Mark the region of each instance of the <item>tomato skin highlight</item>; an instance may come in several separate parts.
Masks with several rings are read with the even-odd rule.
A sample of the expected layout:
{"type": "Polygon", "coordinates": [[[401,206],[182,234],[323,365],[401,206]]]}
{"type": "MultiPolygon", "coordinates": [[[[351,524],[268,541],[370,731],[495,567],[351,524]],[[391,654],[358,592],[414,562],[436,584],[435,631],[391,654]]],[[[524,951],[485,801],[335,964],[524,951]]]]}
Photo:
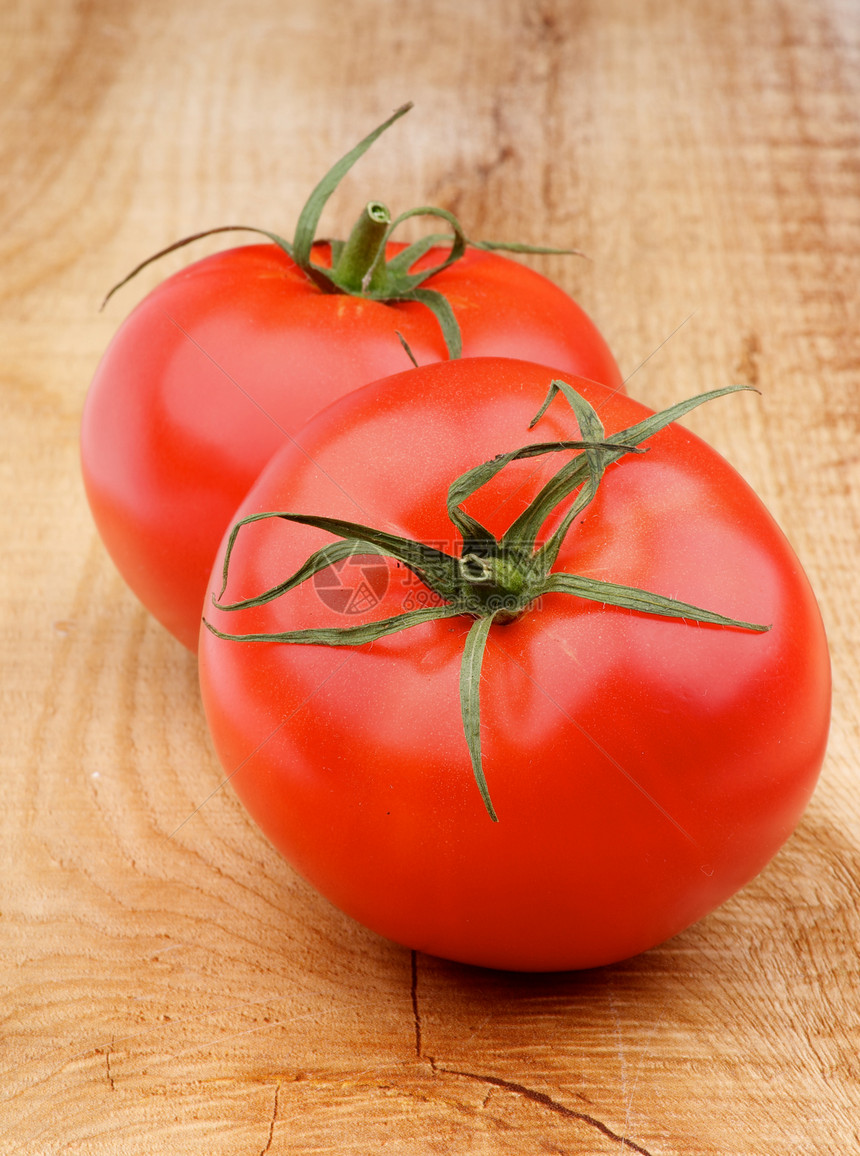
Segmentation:
{"type": "MultiPolygon", "coordinates": [[[[197,262],[166,279],[141,302],[121,326],[99,364],[85,404],[81,435],[81,458],[86,491],[97,528],[118,569],[141,601],[187,648],[196,649],[203,600],[213,557],[237,506],[266,463],[320,408],[365,383],[410,367],[408,357],[396,335],[400,331],[420,364],[448,358],[440,327],[429,309],[414,301],[387,304],[352,296],[322,293],[277,245],[259,244],[230,249],[197,262]]],[[[620,389],[622,377],[604,340],[581,308],[552,282],[514,260],[470,248],[464,257],[425,283],[447,296],[461,327],[464,356],[495,354],[551,364],[620,389]]],[[[438,248],[425,255],[415,268],[430,268],[444,257],[438,248]]],[[[317,245],[313,259],[325,264],[329,247],[317,245]]],[[[402,250],[401,244],[390,244],[389,257],[402,250]]]]}
{"type": "MultiPolygon", "coordinates": [[[[234,789],[273,844],[330,901],[375,931],[405,946],[471,964],[534,971],[588,968],[627,958],[669,938],[711,911],[761,871],[794,829],[815,786],[825,751],[830,709],[830,659],[816,599],[790,546],[754,492],[722,457],[676,424],[652,438],[647,452],[609,466],[597,497],[568,534],[556,568],[653,590],[745,620],[773,624],[763,635],[654,617],[552,593],[514,623],[492,626],[482,678],[482,726],[486,775],[500,822],[490,822],[473,780],[459,712],[456,680],[469,618],[434,621],[355,649],[227,641],[202,630],[199,650],[202,697],[215,746],[234,789]]],[[[470,466],[521,444],[575,435],[570,411],[552,407],[529,436],[528,424],[560,370],[497,358],[434,365],[367,386],[322,411],[266,468],[235,516],[279,509],[349,518],[453,549],[444,501],[448,483],[470,466]]],[[[281,581],[331,536],[309,527],[269,520],[243,529],[231,562],[228,598],[245,598],[281,581]]],[[[309,581],[275,602],[232,613],[207,610],[212,624],[232,634],[336,625],[338,617],[309,581]]],[[[517,462],[466,503],[471,513],[500,535],[554,470],[546,458],[517,462]]],[[[641,419],[646,407],[595,382],[574,381],[612,433],[641,419]]],[[[377,605],[350,617],[350,623],[392,615],[423,593],[413,577],[392,563],[388,589],[377,605]]],[[[220,560],[213,571],[211,591],[221,589],[220,560]]]]}

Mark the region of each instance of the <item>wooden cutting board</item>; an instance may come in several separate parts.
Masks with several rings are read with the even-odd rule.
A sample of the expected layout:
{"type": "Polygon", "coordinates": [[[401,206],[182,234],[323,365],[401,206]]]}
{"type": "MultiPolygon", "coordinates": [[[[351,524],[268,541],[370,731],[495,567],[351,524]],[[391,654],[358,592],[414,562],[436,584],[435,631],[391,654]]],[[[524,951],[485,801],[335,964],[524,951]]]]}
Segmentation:
{"type": "Polygon", "coordinates": [[[858,759],[860,493],[860,11],[855,0],[430,0],[169,0],[5,0],[0,19],[0,242],[2,429],[2,821],[0,885],[0,1151],[18,1156],[366,1154],[483,1156],[633,1152],[662,1156],[793,1156],[860,1152],[858,1069],[860,810],[858,759]],[[99,313],[103,293],[144,256],[194,230],[237,221],[288,233],[306,194],[331,162],[405,99],[416,109],[345,181],[325,219],[341,235],[365,198],[382,195],[397,210],[428,202],[455,210],[472,236],[579,246],[589,258],[530,258],[534,267],[556,279],[598,320],[636,394],[654,408],[735,380],[758,385],[762,396],[696,412],[688,424],[713,442],[756,487],[794,544],[819,594],[832,648],[835,690],[833,732],[820,786],[797,832],[760,878],[702,923],[637,959],[589,973],[537,976],[491,973],[412,954],[361,929],[321,900],[267,845],[222,779],[204,729],[193,659],[134,602],[97,539],[79,480],[77,437],[82,402],[99,356],[127,311],[158,278],[216,246],[214,240],[149,270],[99,313]]]}

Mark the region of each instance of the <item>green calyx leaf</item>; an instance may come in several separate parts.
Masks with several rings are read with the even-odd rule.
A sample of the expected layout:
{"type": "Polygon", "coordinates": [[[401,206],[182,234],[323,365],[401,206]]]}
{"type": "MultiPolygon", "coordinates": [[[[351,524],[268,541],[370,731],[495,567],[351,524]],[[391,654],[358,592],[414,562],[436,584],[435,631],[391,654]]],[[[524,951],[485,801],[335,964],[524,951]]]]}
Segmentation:
{"type": "Polygon", "coordinates": [[[163,248],[142,261],[108,291],[99,308],[103,309],[115,294],[146,268],[166,256],[194,242],[217,234],[240,231],[252,232],[265,237],[292,257],[292,245],[282,237],[269,231],[251,226],[237,225],[215,227],[201,231],[181,239],[163,248]]]}
{"type": "Polygon", "coordinates": [[[472,241],[467,237],[455,215],[443,208],[424,206],[403,212],[393,220],[387,207],[380,201],[371,201],[364,207],[347,240],[328,240],[332,263],[327,266],[313,260],[314,245],[320,241],[317,232],[324,208],[348,172],[381,135],[413,107],[411,102],[404,104],[336,162],[314,188],[300,212],[292,242],[273,232],[251,226],[239,225],[219,226],[182,238],[145,259],[109,290],[101,305],[102,309],[114,294],[152,263],[194,242],[221,233],[244,231],[260,234],[282,249],[322,292],[358,296],[378,302],[416,301],[430,310],[439,323],[450,359],[460,357],[463,348],[458,321],[447,298],[439,291],[424,284],[463,256],[467,247],[524,254],[550,254],[583,255],[577,249],[534,246],[513,242],[472,241]],[[387,261],[385,248],[400,225],[414,216],[431,216],[450,226],[450,233],[432,233],[408,246],[387,261]],[[444,258],[429,268],[414,272],[414,266],[436,247],[448,250],[444,258]]]}
{"type": "Polygon", "coordinates": [[[311,193],[300,214],[293,241],[293,259],[307,273],[316,268],[311,261],[311,253],[323,209],[345,175],[383,133],[412,108],[411,101],[397,109],[394,114],[373,130],[339,160],[325,175],[311,193]]]}
{"type": "Polygon", "coordinates": [[[767,632],[769,626],[741,621],[676,600],[636,588],[587,578],[563,572],[555,572],[547,576],[541,588],[541,593],[562,593],[647,614],[681,619],[697,623],[731,627],[754,632],[767,632]]]}
{"type": "Polygon", "coordinates": [[[455,597],[459,559],[428,545],[346,520],[321,516],[305,515],[283,511],[273,511],[251,515],[234,524],[228,537],[222,572],[222,589],[214,604],[218,609],[229,610],[253,607],[271,601],[327,566],[350,555],[380,554],[398,560],[429,586],[447,600],[455,597]],[[227,605],[222,600],[227,586],[230,561],[239,533],[244,526],[268,519],[279,519],[322,529],[354,545],[350,550],[336,544],[317,552],[293,575],[284,582],[260,595],[227,605]]]}
{"type": "Polygon", "coordinates": [[[473,774],[486,810],[492,821],[497,822],[498,818],[492,802],[482,765],[480,707],[480,688],[483,659],[494,616],[490,615],[475,620],[466,637],[460,675],[460,697],[463,726],[472,766],[473,774]]]}
{"type": "Polygon", "coordinates": [[[206,621],[206,627],[216,636],[226,641],[289,643],[296,644],[338,646],[350,645],[357,646],[376,641],[387,635],[434,620],[459,616],[462,612],[453,606],[425,607],[400,613],[394,616],[374,622],[350,627],[317,628],[291,631],[240,635],[221,632],[206,621]]]}
{"type": "Polygon", "coordinates": [[[565,399],[574,415],[580,438],[526,444],[475,466],[452,481],[447,494],[447,514],[462,543],[457,554],[348,520],[280,511],[257,513],[239,521],[230,532],[225,552],[221,591],[212,601],[217,610],[234,612],[274,601],[326,568],[350,557],[374,554],[392,558],[413,572],[435,597],[435,604],[357,625],[253,634],[229,634],[204,619],[205,626],[219,638],[232,641],[359,647],[398,632],[444,618],[467,616],[473,619],[465,640],[460,677],[460,703],[464,735],[475,781],[490,819],[498,822],[483,768],[480,711],[480,689],[483,660],[492,629],[517,619],[542,595],[563,594],[621,608],[635,613],[757,633],[770,629],[765,625],[742,621],[650,591],[553,570],[561,545],[581,512],[594,498],[608,466],[645,450],[642,443],[700,404],[750,387],[737,386],[711,391],[675,405],[609,437],[592,405],[565,381],[554,381],[530,428],[536,425],[556,397],[565,399]],[[270,518],[319,528],[339,539],[314,552],[293,574],[264,592],[232,602],[225,601],[232,556],[242,527],[270,518]],[[572,453],[500,539],[463,509],[464,503],[513,461],[556,453],[572,453]],[[558,526],[544,543],[538,543],[545,522],[569,500],[558,526]]]}

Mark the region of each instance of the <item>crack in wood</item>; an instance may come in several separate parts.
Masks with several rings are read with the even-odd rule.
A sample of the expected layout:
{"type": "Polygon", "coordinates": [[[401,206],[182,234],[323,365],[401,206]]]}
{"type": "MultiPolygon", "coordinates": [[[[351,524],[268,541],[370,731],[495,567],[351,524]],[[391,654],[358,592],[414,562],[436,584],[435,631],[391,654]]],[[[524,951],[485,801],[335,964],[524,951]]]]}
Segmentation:
{"type": "Polygon", "coordinates": [[[590,1114],[579,1112],[564,1105],[547,1094],[517,1082],[490,1075],[442,1067],[430,1060],[433,1071],[437,1073],[456,1076],[472,1080],[514,1093],[555,1113],[569,1119],[573,1119],[590,1126],[614,1142],[642,1156],[651,1156],[647,1149],[637,1144],[632,1140],[615,1132],[600,1120],[590,1114]]]}
{"type": "MultiPolygon", "coordinates": [[[[600,1120],[591,1115],[568,1107],[547,1094],[514,1081],[490,1075],[449,1068],[439,1065],[433,1057],[423,1055],[422,1026],[418,993],[418,966],[417,951],[411,950],[411,997],[415,1042],[415,1053],[418,1060],[427,1062],[433,1074],[457,1076],[485,1084],[489,1089],[481,1107],[486,1108],[494,1089],[501,1089],[520,1096],[557,1114],[592,1127],[614,1142],[641,1156],[651,1156],[647,1149],[637,1144],[632,1140],[615,1132],[600,1120]]],[[[261,1155],[265,1156],[268,1146],[261,1155]]]]}
{"type": "Polygon", "coordinates": [[[107,1079],[112,1092],[117,1090],[116,1089],[115,1081],[112,1075],[110,1059],[112,1050],[112,1046],[107,1046],[104,1051],[107,1079]]]}
{"type": "Polygon", "coordinates": [[[422,1059],[422,1030],[417,988],[418,980],[417,951],[412,950],[411,955],[411,997],[415,1038],[415,1052],[418,1059],[422,1059]]]}
{"type": "Polygon", "coordinates": [[[265,1146],[260,1152],[260,1156],[265,1156],[270,1151],[273,1141],[274,1131],[278,1116],[279,1098],[281,1087],[280,1081],[275,1087],[272,1113],[269,1125],[268,1137],[265,1146]]]}

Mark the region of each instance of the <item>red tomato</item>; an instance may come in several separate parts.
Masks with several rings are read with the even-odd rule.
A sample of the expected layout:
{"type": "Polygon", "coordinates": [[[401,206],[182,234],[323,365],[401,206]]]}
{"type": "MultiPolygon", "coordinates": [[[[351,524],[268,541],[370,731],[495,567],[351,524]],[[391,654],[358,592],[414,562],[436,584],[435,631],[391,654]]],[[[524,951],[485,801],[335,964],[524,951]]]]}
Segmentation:
{"type": "MultiPolygon", "coordinates": [[[[596,497],[567,535],[554,569],[647,589],[771,629],[763,634],[645,614],[557,593],[547,594],[513,622],[491,624],[481,681],[482,762],[499,821],[491,821],[474,782],[458,701],[461,655],[472,620],[464,615],[430,622],[356,648],[224,640],[203,629],[199,649],[202,694],[214,744],[234,788],[270,840],[320,893],[365,925],[407,947],[478,965],[534,971],[594,967],[627,957],[669,938],[716,907],[762,869],[795,827],[816,783],[825,748],[831,700],[828,650],[814,594],[784,536],[749,486],[706,444],[676,423],[608,468],[596,497]]],[[[267,510],[345,518],[457,552],[458,541],[445,511],[448,486],[467,469],[526,443],[578,437],[577,422],[563,404],[552,405],[530,435],[527,428],[558,371],[516,361],[477,359],[438,364],[369,385],[325,409],[273,459],[240,506],[237,519],[267,510]]],[[[371,557],[337,565],[271,602],[230,613],[209,607],[207,620],[229,634],[265,633],[370,622],[433,600],[411,570],[371,557]]],[[[271,518],[243,527],[235,541],[226,598],[245,599],[281,582],[333,536],[320,529],[271,518]]],[[[545,456],[513,462],[465,504],[498,537],[560,466],[545,456]]],[[[597,409],[610,435],[651,412],[626,396],[581,379],[573,384],[597,409]]],[[[220,558],[210,588],[222,587],[220,558]]]]}
{"type": "MultiPolygon", "coordinates": [[[[189,648],[196,648],[202,604],[214,554],[236,508],[266,462],[318,409],[361,385],[410,365],[396,332],[401,333],[420,364],[448,357],[437,318],[420,302],[384,303],[355,296],[324,293],[274,244],[236,247],[198,262],[167,279],[143,300],[120,328],[97,369],[82,417],[82,464],[87,495],[99,531],[117,567],[144,605],[189,648]]],[[[459,322],[465,356],[508,355],[548,364],[621,388],[621,375],[602,337],[580,307],[552,282],[517,262],[493,253],[470,248],[461,259],[425,283],[446,296],[459,322]]],[[[448,250],[434,249],[414,267],[427,269],[443,261],[448,250]]],[[[315,246],[314,257],[319,265],[327,264],[328,246],[315,246]]],[[[391,243],[388,256],[404,248],[391,243]]]]}

